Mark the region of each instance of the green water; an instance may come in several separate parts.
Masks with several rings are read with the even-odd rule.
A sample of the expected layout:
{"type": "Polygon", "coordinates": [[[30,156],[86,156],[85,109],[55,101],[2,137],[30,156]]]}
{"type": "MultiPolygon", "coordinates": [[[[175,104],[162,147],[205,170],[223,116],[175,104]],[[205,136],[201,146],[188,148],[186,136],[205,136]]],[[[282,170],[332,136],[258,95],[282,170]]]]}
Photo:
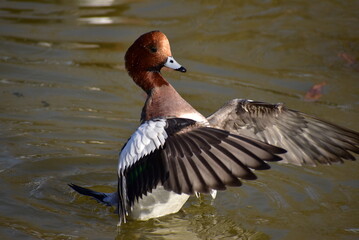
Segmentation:
{"type": "Polygon", "coordinates": [[[117,0],[37,1],[2,0],[0,6],[0,239],[259,239],[334,239],[359,239],[359,162],[348,162],[342,165],[311,167],[272,164],[272,171],[257,172],[259,179],[218,194],[215,200],[207,196],[200,199],[192,197],[179,213],[145,222],[131,221],[117,230],[117,218],[113,209],[98,204],[94,201],[76,194],[67,187],[67,183],[74,183],[107,192],[115,191],[118,151],[138,125],[145,95],[129,78],[124,68],[123,56],[129,45],[141,34],[156,29],[163,31],[170,39],[173,57],[189,71],[185,74],[168,71],[163,73],[185,99],[206,116],[232,98],[245,98],[276,103],[283,102],[289,107],[311,114],[359,132],[359,64],[348,59],[359,59],[359,1],[281,1],[277,0],[247,1],[124,1],[117,0]],[[316,102],[305,101],[304,95],[311,86],[326,81],[322,97],[316,102]]]}

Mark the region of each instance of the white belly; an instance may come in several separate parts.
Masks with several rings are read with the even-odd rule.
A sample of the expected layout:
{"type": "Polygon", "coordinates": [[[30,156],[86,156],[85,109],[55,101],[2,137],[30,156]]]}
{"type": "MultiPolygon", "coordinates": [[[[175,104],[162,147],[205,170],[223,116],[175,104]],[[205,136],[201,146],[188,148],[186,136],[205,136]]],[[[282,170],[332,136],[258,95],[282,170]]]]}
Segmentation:
{"type": "Polygon", "coordinates": [[[152,193],[148,193],[147,196],[144,196],[134,205],[130,215],[133,219],[143,220],[147,220],[151,218],[155,218],[159,217],[178,212],[182,207],[188,199],[190,195],[184,194],[179,195],[173,192],[167,191],[161,186],[160,186],[155,189],[153,189],[152,193]]]}

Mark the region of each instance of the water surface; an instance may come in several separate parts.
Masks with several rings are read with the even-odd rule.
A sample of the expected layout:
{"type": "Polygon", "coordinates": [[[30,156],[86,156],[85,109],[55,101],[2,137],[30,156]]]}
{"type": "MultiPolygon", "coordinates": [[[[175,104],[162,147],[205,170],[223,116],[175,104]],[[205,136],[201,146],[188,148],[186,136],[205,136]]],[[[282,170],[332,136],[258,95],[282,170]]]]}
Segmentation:
{"type": "Polygon", "coordinates": [[[123,56],[129,45],[141,34],[156,29],[163,31],[171,41],[173,56],[189,71],[185,74],[169,71],[163,73],[185,99],[206,116],[232,98],[246,98],[276,103],[281,101],[290,107],[358,131],[359,127],[359,68],[355,58],[359,58],[358,1],[277,1],[273,0],[221,1],[123,1],[117,0],[37,1],[5,0],[0,3],[0,183],[0,239],[275,239],[359,239],[359,162],[348,162],[342,165],[312,167],[272,164],[272,170],[258,173],[259,179],[221,193],[213,200],[206,196],[199,199],[192,198],[179,213],[145,222],[133,221],[117,229],[117,218],[112,209],[98,204],[94,201],[76,194],[67,187],[67,183],[74,183],[102,191],[114,191],[116,187],[116,170],[118,151],[137,126],[145,95],[129,78],[124,68],[123,56]],[[304,97],[311,85],[327,82],[318,101],[305,101],[304,97]]]}

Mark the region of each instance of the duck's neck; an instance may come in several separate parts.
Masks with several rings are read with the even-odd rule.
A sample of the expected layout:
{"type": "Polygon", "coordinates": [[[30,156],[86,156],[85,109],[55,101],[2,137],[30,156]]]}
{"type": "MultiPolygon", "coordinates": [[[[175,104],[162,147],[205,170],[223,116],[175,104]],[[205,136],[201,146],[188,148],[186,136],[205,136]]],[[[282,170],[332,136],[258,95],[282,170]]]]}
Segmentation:
{"type": "Polygon", "coordinates": [[[194,120],[203,122],[207,122],[206,118],[194,109],[190,104],[186,102],[172,86],[162,76],[160,72],[152,71],[145,71],[141,72],[137,71],[136,74],[131,74],[131,71],[129,71],[130,76],[133,78],[134,82],[142,88],[147,94],[147,99],[143,108],[141,115],[141,121],[144,121],[160,117],[178,117],[189,118],[194,120]]]}
{"type": "Polygon", "coordinates": [[[153,89],[157,87],[166,86],[170,85],[169,84],[162,76],[160,72],[152,71],[154,72],[148,71],[144,71],[140,72],[136,72],[136,74],[131,74],[131,72],[129,72],[130,76],[132,77],[134,82],[139,86],[149,95],[152,90],[153,89]]]}
{"type": "Polygon", "coordinates": [[[198,121],[203,122],[207,122],[206,118],[192,107],[188,102],[184,100],[176,90],[168,83],[167,85],[163,85],[159,87],[154,87],[148,94],[147,99],[143,108],[141,116],[141,121],[151,120],[150,119],[162,117],[169,118],[175,117],[180,118],[189,118],[198,121]]]}

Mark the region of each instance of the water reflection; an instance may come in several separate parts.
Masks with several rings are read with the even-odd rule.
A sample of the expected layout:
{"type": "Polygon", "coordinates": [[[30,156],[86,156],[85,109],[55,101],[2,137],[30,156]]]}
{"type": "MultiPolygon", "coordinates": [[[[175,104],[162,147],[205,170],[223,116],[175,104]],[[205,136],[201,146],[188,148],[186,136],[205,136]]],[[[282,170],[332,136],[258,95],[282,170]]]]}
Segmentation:
{"type": "Polygon", "coordinates": [[[146,222],[130,222],[131,224],[123,225],[118,231],[117,239],[258,239],[269,239],[268,235],[249,229],[245,229],[240,222],[237,222],[227,216],[223,216],[217,213],[216,208],[210,203],[211,199],[202,197],[200,200],[190,200],[185,209],[176,214],[157,219],[153,219],[146,222]]]}
{"type": "Polygon", "coordinates": [[[115,5],[117,5],[115,4],[123,1],[109,0],[79,0],[75,1],[79,6],[86,7],[107,7],[115,5]]]}
{"type": "Polygon", "coordinates": [[[129,78],[123,66],[123,55],[129,45],[141,34],[150,30],[161,29],[171,39],[173,55],[188,69],[188,73],[163,72],[180,93],[202,113],[209,114],[229,99],[237,97],[273,102],[283,102],[292,108],[306,112],[359,131],[357,48],[358,3],[354,1],[219,1],[61,1],[17,1],[5,0],[0,3],[0,185],[0,239],[110,239],[184,239],[354,239],[358,239],[358,176],[359,166],[356,161],[330,167],[322,166],[315,168],[273,164],[273,170],[258,173],[259,179],[255,182],[246,182],[242,188],[232,188],[217,195],[216,200],[191,198],[182,211],[176,214],[145,222],[132,221],[117,232],[117,218],[114,209],[99,205],[94,201],[74,194],[66,185],[71,182],[109,192],[116,188],[116,168],[118,151],[139,123],[139,115],[144,101],[143,94],[129,78]],[[303,97],[308,89],[316,83],[327,82],[321,97],[315,102],[304,102],[303,97]]]}

